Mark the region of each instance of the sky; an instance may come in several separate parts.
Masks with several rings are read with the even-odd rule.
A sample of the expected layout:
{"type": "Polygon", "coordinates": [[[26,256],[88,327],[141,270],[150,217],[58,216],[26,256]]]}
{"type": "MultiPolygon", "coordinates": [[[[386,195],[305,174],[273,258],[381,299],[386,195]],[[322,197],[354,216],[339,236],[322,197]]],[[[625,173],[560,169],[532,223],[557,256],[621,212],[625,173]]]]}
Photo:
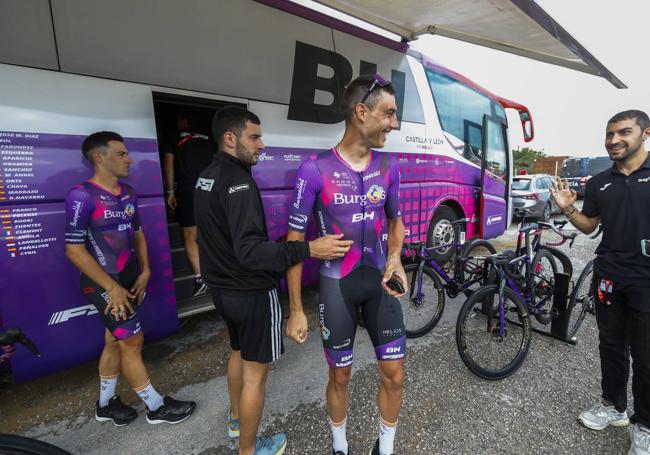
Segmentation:
{"type": "Polygon", "coordinates": [[[535,124],[535,139],[529,143],[524,142],[517,114],[508,114],[511,149],[527,146],[544,151],[547,155],[590,156],[606,155],[604,144],[604,133],[607,120],[617,112],[629,109],[640,109],[650,114],[650,56],[647,51],[650,13],[650,0],[536,0],[547,12],[602,63],[630,88],[618,89],[602,78],[478,46],[436,36],[428,36],[418,39],[412,46],[447,67],[464,75],[494,93],[525,105],[530,109],[535,124]]]}

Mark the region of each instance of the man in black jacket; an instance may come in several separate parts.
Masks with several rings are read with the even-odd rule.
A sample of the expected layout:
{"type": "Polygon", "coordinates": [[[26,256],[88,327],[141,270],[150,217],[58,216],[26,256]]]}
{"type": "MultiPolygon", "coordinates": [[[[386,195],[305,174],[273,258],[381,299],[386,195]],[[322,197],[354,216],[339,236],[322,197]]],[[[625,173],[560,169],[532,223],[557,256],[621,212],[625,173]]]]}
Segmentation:
{"type": "Polygon", "coordinates": [[[282,433],[269,438],[256,437],[263,407],[265,385],[269,364],[280,357],[284,350],[281,330],[282,314],[276,289],[280,273],[309,257],[327,260],[343,257],[353,242],[341,240],[342,235],[329,235],[310,242],[294,242],[278,243],[269,241],[261,197],[250,170],[264,148],[259,119],[255,114],[238,107],[227,107],[220,110],[213,119],[213,132],[219,146],[219,151],[210,165],[200,175],[196,185],[195,203],[201,270],[212,294],[215,306],[223,316],[228,328],[232,350],[228,365],[228,384],[231,407],[228,423],[228,434],[232,437],[240,437],[239,455],[283,454],[287,439],[282,433]]]}

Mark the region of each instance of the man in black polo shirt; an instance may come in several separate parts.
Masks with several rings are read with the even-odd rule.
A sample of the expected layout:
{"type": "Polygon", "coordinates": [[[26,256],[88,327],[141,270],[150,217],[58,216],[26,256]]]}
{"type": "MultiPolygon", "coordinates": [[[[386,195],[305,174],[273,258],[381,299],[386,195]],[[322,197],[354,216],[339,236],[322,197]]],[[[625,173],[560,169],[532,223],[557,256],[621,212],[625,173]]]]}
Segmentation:
{"type": "Polygon", "coordinates": [[[567,182],[558,180],[551,192],[558,205],[574,226],[586,234],[593,232],[601,222],[603,229],[603,238],[596,251],[597,257],[594,264],[594,289],[596,316],[599,330],[602,383],[602,400],[587,411],[580,414],[579,418],[584,425],[595,430],[601,430],[609,425],[624,426],[629,423],[627,412],[627,385],[629,374],[629,356],[632,355],[634,408],[630,455],[650,455],[650,255],[650,248],[645,248],[650,235],[650,160],[643,144],[650,135],[650,120],[643,111],[632,110],[618,113],[608,121],[604,144],[614,164],[611,168],[591,178],[586,185],[583,209],[580,213],[573,205],[577,194],[568,187],[567,182]]]}
{"type": "Polygon", "coordinates": [[[164,168],[167,204],[176,212],[178,221],[182,229],[184,244],[187,257],[195,277],[193,291],[193,296],[198,296],[207,292],[207,286],[201,276],[194,207],[194,189],[199,174],[210,164],[217,149],[213,141],[198,128],[200,122],[197,116],[191,113],[180,113],[177,118],[179,134],[175,147],[164,154],[164,168]],[[173,188],[176,181],[176,189],[173,188]]]}
{"type": "Polygon", "coordinates": [[[309,257],[325,260],[332,260],[343,257],[350,248],[351,241],[340,240],[343,234],[326,236],[310,242],[295,241],[279,243],[269,241],[261,196],[251,173],[251,166],[255,165],[264,147],[259,118],[249,111],[238,107],[225,107],[216,113],[213,122],[213,132],[220,148],[212,162],[200,175],[196,184],[195,203],[201,270],[212,294],[215,306],[226,322],[232,348],[227,371],[228,385],[231,408],[228,420],[228,434],[232,437],[240,436],[239,455],[281,455],[286,447],[286,437],[281,433],[269,438],[256,437],[263,408],[266,377],[270,363],[278,359],[284,350],[281,330],[282,312],[276,289],[280,273],[309,257]]]}

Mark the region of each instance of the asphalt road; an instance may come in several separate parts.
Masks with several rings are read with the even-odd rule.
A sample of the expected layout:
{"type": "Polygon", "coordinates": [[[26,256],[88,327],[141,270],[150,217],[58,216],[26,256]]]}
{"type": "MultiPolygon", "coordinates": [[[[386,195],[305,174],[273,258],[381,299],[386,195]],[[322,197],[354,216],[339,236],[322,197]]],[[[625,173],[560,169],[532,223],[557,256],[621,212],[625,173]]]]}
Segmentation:
{"type": "MultiPolygon", "coordinates": [[[[462,299],[448,299],[443,319],[430,335],[408,342],[405,397],[396,440],[396,454],[624,454],[629,446],[627,429],[611,428],[598,432],[581,427],[576,418],[578,413],[598,400],[600,379],[595,322],[590,314],[578,334],[578,344],[574,346],[538,335],[533,336],[530,352],[522,368],[509,378],[495,382],[483,381],[469,372],[459,358],[454,338],[455,321],[462,299]]],[[[10,393],[29,395],[29,401],[13,400],[11,409],[3,407],[1,413],[12,417],[0,422],[0,431],[18,432],[56,444],[75,454],[231,454],[234,446],[227,438],[225,424],[228,406],[224,361],[227,355],[221,322],[208,315],[199,318],[171,339],[148,346],[144,354],[162,368],[153,376],[161,378],[182,375],[184,386],[172,389],[174,397],[198,401],[196,414],[186,422],[174,426],[145,424],[144,415],[127,427],[118,428],[94,421],[92,409],[96,384],[90,365],[83,371],[84,381],[78,382],[88,397],[76,403],[73,398],[53,416],[49,408],[58,396],[75,397],[69,381],[60,375],[48,380],[41,393],[28,394],[37,387],[18,386],[10,393]],[[20,405],[31,406],[29,425],[22,421],[20,405]]],[[[289,440],[287,454],[330,454],[330,438],[324,401],[327,370],[317,330],[312,330],[307,345],[299,346],[285,339],[286,353],[273,367],[268,380],[266,405],[261,430],[265,435],[284,430],[289,440]]],[[[355,364],[352,382],[348,434],[352,454],[367,454],[374,442],[377,432],[376,394],[378,379],[372,347],[364,330],[359,328],[355,349],[355,364]]],[[[571,250],[563,246],[574,262],[574,280],[592,257],[597,242],[581,234],[571,250]]],[[[496,242],[501,249],[514,242],[517,230],[512,228],[496,242]]],[[[315,322],[316,293],[311,292],[306,304],[310,307],[310,321],[315,322]]],[[[7,402],[0,394],[0,403],[7,402]]]]}

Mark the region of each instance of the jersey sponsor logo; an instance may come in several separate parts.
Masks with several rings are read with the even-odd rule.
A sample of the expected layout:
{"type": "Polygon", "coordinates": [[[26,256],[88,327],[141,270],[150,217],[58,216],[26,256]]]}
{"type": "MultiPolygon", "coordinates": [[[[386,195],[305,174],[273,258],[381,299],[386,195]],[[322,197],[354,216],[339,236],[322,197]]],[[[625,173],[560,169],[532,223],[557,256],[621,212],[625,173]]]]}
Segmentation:
{"type": "Polygon", "coordinates": [[[132,225],[133,224],[129,223],[118,224],[118,232],[132,229],[132,225]]]}
{"type": "Polygon", "coordinates": [[[211,191],[214,183],[214,179],[198,178],[195,188],[200,189],[206,191],[211,191]]]}
{"type": "Polygon", "coordinates": [[[99,313],[93,304],[86,305],[69,309],[53,313],[48,323],[49,326],[59,324],[66,322],[71,319],[76,317],[93,315],[99,313]]]}
{"type": "Polygon", "coordinates": [[[70,223],[71,226],[77,226],[77,224],[83,204],[81,201],[74,201],[72,208],[73,210],[73,215],[72,219],[70,223]]]}
{"type": "Polygon", "coordinates": [[[379,185],[372,185],[368,191],[366,195],[369,200],[373,203],[377,203],[381,200],[385,199],[386,198],[386,194],[384,188],[379,185]]]}
{"type": "MultiPolygon", "coordinates": [[[[601,187],[600,190],[600,191],[604,191],[613,183],[607,183],[601,187]]],[[[638,181],[640,182],[645,180],[646,181],[648,180],[646,179],[639,179],[638,181]]]]}
{"type": "Polygon", "coordinates": [[[248,184],[241,184],[233,186],[227,189],[229,194],[233,194],[237,192],[248,190],[250,189],[250,185],[248,184]]]}
{"type": "Polygon", "coordinates": [[[642,182],[646,183],[650,182],[650,177],[645,177],[647,178],[642,178],[638,179],[638,182],[642,182]]]}
{"type": "Polygon", "coordinates": [[[364,176],[363,177],[363,181],[366,181],[372,178],[380,175],[380,171],[375,171],[375,172],[368,174],[364,176]]]}
{"type": "Polygon", "coordinates": [[[301,229],[304,227],[295,224],[291,222],[288,222],[288,225],[293,228],[296,229],[301,229]]]}
{"type": "Polygon", "coordinates": [[[129,203],[130,204],[127,204],[124,210],[124,212],[128,218],[134,216],[135,212],[135,208],[134,205],[129,203]]]}
{"type": "Polygon", "coordinates": [[[373,220],[375,212],[367,212],[365,213],[356,213],[352,215],[352,221],[353,223],[358,222],[370,220],[373,220]]]}
{"type": "Polygon", "coordinates": [[[305,179],[299,177],[297,180],[296,191],[296,199],[293,205],[296,208],[300,208],[300,204],[304,194],[304,192],[306,188],[306,183],[307,183],[305,179]]]}
{"type": "Polygon", "coordinates": [[[366,206],[367,202],[376,203],[386,198],[386,193],[383,187],[379,185],[372,185],[365,195],[354,194],[334,193],[334,204],[339,205],[358,204],[363,207],[366,206]]]}
{"type": "Polygon", "coordinates": [[[346,367],[352,364],[353,360],[353,354],[349,354],[342,357],[340,362],[336,362],[335,366],[339,368],[346,367]]]}
{"type": "Polygon", "coordinates": [[[113,210],[104,210],[104,215],[102,216],[106,219],[118,218],[123,219],[125,219],[130,216],[126,214],[126,210],[125,208],[125,211],[113,210]]]}

